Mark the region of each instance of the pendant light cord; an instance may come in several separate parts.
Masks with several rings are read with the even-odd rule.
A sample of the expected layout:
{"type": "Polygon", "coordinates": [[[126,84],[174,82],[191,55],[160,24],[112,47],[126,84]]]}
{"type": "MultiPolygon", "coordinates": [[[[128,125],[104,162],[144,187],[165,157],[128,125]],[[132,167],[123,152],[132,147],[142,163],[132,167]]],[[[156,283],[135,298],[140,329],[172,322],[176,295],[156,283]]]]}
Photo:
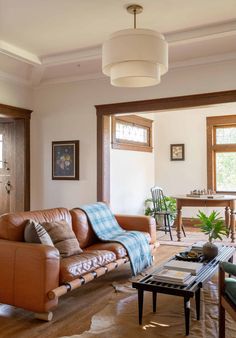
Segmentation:
{"type": "Polygon", "coordinates": [[[136,9],[134,9],[134,29],[136,29],[136,9]]]}

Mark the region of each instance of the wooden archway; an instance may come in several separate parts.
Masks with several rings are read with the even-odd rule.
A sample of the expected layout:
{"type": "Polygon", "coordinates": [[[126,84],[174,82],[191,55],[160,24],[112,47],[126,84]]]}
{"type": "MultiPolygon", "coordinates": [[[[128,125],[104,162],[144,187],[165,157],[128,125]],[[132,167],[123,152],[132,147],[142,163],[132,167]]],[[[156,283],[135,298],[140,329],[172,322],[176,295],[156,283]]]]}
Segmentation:
{"type": "Polygon", "coordinates": [[[100,105],[95,106],[97,114],[97,200],[100,201],[110,202],[110,116],[117,114],[124,114],[136,112],[153,111],[158,111],[197,107],[230,102],[236,102],[236,90],[232,90],[226,91],[208,93],[164,98],[148,100],[137,101],[100,105]]]}

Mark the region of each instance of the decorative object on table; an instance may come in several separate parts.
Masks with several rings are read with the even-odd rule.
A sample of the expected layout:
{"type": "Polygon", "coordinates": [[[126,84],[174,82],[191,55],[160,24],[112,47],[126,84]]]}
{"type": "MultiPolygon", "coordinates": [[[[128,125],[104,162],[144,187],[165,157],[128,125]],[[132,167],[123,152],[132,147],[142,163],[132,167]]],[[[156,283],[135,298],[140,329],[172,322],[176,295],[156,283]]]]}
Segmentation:
{"type": "Polygon", "coordinates": [[[188,197],[192,197],[203,198],[213,199],[216,198],[220,198],[224,197],[224,195],[216,194],[216,192],[210,189],[201,189],[203,190],[197,189],[193,189],[195,190],[190,191],[190,193],[185,195],[188,197]]]}
{"type": "Polygon", "coordinates": [[[204,257],[202,253],[199,253],[193,250],[189,250],[191,251],[187,251],[181,252],[175,255],[175,258],[178,260],[193,262],[202,262],[204,258],[204,257]]]}
{"type": "Polygon", "coordinates": [[[75,141],[56,141],[52,142],[52,180],[79,180],[79,141],[77,140],[75,141]]]}
{"type": "Polygon", "coordinates": [[[218,246],[216,245],[212,242],[214,239],[218,239],[223,240],[222,236],[226,236],[230,233],[228,229],[225,225],[223,218],[219,216],[220,212],[212,211],[210,215],[208,217],[206,214],[199,210],[199,211],[197,215],[198,220],[199,218],[200,224],[196,224],[197,227],[200,227],[203,232],[207,235],[208,235],[208,242],[206,242],[203,246],[203,254],[206,259],[211,259],[218,255],[218,246]]]}
{"type": "Polygon", "coordinates": [[[184,144],[171,144],[170,147],[170,157],[171,161],[176,161],[185,160],[185,149],[184,144]]]}

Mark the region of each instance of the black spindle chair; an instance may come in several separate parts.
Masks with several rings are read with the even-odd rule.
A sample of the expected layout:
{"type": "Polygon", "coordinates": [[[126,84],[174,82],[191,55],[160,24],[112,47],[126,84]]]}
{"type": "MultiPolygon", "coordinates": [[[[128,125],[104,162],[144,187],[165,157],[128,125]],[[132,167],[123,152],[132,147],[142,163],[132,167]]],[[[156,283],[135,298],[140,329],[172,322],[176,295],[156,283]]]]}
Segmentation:
{"type": "MultiPolygon", "coordinates": [[[[169,232],[171,240],[173,240],[171,229],[171,219],[173,215],[173,212],[169,211],[167,206],[163,192],[163,189],[159,187],[155,186],[156,187],[151,188],[151,192],[153,205],[153,216],[156,221],[156,225],[158,222],[158,216],[163,216],[164,225],[163,223],[164,228],[162,227],[158,228],[158,230],[162,230],[166,232],[165,233],[169,232]]],[[[186,236],[183,225],[182,226],[182,230],[185,237],[187,237],[186,236]]]]}

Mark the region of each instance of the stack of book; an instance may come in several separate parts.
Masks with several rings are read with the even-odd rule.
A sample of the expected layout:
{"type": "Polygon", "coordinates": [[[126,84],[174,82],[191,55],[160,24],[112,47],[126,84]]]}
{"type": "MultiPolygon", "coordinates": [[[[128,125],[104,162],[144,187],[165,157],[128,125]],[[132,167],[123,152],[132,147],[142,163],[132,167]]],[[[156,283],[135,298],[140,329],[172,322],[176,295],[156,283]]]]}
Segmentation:
{"type": "Polygon", "coordinates": [[[192,281],[194,280],[195,276],[192,276],[191,273],[182,271],[172,270],[164,268],[162,270],[154,274],[153,273],[152,279],[156,281],[166,283],[180,285],[187,285],[192,281]]]}
{"type": "Polygon", "coordinates": [[[182,261],[175,260],[171,260],[167,262],[164,265],[165,268],[172,270],[184,271],[189,273],[193,275],[197,275],[197,274],[203,266],[203,263],[194,262],[182,261]]]}
{"type": "Polygon", "coordinates": [[[163,265],[163,268],[159,271],[153,274],[153,280],[160,282],[161,282],[180,285],[188,285],[194,280],[196,275],[197,275],[203,266],[203,264],[201,263],[189,262],[186,261],[170,260],[163,265]]]}

